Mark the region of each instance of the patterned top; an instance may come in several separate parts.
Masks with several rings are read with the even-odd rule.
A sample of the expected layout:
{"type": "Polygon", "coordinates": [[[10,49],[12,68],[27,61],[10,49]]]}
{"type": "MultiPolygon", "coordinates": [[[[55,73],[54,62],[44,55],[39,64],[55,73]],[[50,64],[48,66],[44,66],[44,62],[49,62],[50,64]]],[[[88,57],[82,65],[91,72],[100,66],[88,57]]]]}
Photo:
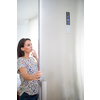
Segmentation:
{"type": "Polygon", "coordinates": [[[25,92],[30,95],[34,95],[38,93],[38,81],[33,81],[35,80],[28,81],[24,80],[24,79],[21,75],[19,70],[21,67],[25,67],[29,75],[30,74],[35,74],[33,73],[37,72],[38,67],[35,61],[31,56],[30,59],[25,59],[21,57],[20,56],[17,60],[17,72],[20,76],[21,83],[19,93],[20,96],[25,92]]]}

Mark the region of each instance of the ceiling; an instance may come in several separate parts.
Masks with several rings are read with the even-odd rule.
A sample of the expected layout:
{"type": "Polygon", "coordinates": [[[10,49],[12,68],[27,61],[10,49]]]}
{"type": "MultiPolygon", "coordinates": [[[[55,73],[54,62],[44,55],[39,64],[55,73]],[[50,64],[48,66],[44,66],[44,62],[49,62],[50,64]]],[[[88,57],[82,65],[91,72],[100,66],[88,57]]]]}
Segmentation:
{"type": "Polygon", "coordinates": [[[38,0],[17,0],[17,22],[27,22],[31,19],[38,15],[38,0]]]}

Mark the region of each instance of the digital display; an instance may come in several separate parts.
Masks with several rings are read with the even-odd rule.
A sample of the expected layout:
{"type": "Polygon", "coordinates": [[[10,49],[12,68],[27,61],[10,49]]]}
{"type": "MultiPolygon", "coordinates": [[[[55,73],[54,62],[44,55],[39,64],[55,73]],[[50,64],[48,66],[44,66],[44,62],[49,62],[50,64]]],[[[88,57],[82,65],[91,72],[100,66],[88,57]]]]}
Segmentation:
{"type": "Polygon", "coordinates": [[[66,20],[69,21],[69,19],[66,20]]]}
{"type": "Polygon", "coordinates": [[[66,32],[69,34],[71,31],[70,26],[71,28],[70,23],[71,25],[70,20],[71,22],[70,17],[70,12],[66,12],[66,32]]]}
{"type": "Polygon", "coordinates": [[[70,25],[70,23],[66,23],[69,25],[70,25]]]}
{"type": "Polygon", "coordinates": [[[70,12],[66,12],[66,25],[70,25],[70,12]]]}

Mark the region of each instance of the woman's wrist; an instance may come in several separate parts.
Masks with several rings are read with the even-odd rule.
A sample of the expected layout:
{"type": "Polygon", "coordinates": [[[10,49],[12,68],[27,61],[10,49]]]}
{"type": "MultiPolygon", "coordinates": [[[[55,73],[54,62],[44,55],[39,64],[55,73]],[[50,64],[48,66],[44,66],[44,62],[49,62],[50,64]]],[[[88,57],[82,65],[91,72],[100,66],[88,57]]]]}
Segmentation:
{"type": "Polygon", "coordinates": [[[38,61],[38,57],[35,57],[36,61],[38,61]]]}

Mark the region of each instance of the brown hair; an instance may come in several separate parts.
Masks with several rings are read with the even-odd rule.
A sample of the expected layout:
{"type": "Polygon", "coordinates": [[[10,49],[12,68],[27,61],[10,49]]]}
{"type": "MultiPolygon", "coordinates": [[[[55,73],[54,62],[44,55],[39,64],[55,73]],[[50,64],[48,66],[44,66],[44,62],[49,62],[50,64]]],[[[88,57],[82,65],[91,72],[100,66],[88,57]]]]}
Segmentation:
{"type": "Polygon", "coordinates": [[[17,48],[17,58],[24,56],[24,51],[21,50],[21,47],[25,47],[24,46],[26,40],[28,40],[32,41],[28,38],[22,38],[19,42],[17,48]]]}

